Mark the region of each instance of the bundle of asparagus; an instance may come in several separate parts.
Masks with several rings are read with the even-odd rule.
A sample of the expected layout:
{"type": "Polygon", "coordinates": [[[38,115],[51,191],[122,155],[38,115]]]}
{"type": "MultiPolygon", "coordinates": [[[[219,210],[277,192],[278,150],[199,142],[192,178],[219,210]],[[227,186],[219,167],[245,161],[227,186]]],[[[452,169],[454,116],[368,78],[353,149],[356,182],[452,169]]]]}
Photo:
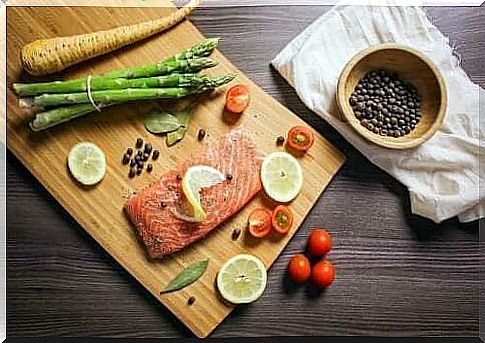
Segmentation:
{"type": "Polygon", "coordinates": [[[229,82],[234,79],[235,75],[226,75],[219,77],[211,77],[198,74],[201,70],[216,66],[218,62],[206,57],[211,54],[218,44],[218,38],[212,38],[204,41],[159,63],[117,70],[106,74],[73,80],[26,84],[20,83],[13,83],[13,89],[19,97],[30,97],[19,99],[22,105],[28,104],[39,111],[30,125],[33,131],[40,131],[81,116],[102,108],[131,101],[163,99],[176,99],[214,89],[229,82]]]}

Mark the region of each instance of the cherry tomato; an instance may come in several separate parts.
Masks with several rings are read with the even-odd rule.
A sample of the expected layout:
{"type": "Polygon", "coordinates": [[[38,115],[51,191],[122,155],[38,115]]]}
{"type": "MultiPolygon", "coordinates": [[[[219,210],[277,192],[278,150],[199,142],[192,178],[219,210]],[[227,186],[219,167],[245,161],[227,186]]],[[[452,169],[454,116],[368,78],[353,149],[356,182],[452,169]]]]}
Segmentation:
{"type": "Polygon", "coordinates": [[[293,214],[290,209],[290,208],[284,205],[279,205],[274,209],[272,216],[272,225],[275,231],[280,234],[286,234],[290,229],[293,223],[293,214]]]}
{"type": "Polygon", "coordinates": [[[269,234],[271,230],[271,213],[263,207],[258,207],[253,210],[250,214],[248,219],[249,227],[249,231],[252,236],[259,238],[263,237],[269,234]]]}
{"type": "Polygon", "coordinates": [[[227,91],[226,96],[226,109],[233,113],[241,113],[248,107],[250,98],[249,94],[249,90],[247,86],[239,84],[232,87],[227,91]]]}
{"type": "Polygon", "coordinates": [[[311,272],[311,268],[310,263],[307,257],[302,254],[297,254],[290,259],[288,266],[288,272],[290,277],[292,281],[298,284],[302,284],[306,282],[310,276],[311,272]]]}
{"type": "Polygon", "coordinates": [[[331,285],[334,280],[335,276],[335,270],[333,265],[330,261],[326,260],[321,260],[314,265],[311,271],[311,280],[313,284],[317,287],[321,289],[325,288],[331,285]]]}
{"type": "Polygon", "coordinates": [[[288,133],[288,139],[287,141],[289,146],[293,149],[299,151],[306,151],[313,145],[314,141],[314,136],[312,132],[307,128],[303,126],[293,126],[288,133]]]}
{"type": "Polygon", "coordinates": [[[330,234],[326,231],[322,229],[314,229],[311,233],[309,237],[307,242],[308,252],[311,256],[318,257],[322,256],[326,254],[331,250],[332,246],[332,238],[330,234]]]}

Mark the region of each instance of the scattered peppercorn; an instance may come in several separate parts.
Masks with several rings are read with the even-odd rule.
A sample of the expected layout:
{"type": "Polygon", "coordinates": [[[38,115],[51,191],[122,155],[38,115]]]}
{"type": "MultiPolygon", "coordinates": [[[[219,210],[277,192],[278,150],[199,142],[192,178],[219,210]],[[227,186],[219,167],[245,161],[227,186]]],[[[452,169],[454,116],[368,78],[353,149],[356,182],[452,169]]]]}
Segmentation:
{"type": "Polygon", "coordinates": [[[136,174],[139,175],[142,173],[143,167],[138,167],[136,171],[136,174]]]}
{"type": "Polygon", "coordinates": [[[206,132],[204,129],[199,129],[198,134],[198,138],[199,140],[203,140],[205,138],[206,132]]]}
{"type": "Polygon", "coordinates": [[[141,156],[140,155],[136,155],[134,158],[135,161],[138,162],[141,160],[141,156]]]}
{"type": "Polygon", "coordinates": [[[136,162],[134,159],[131,159],[130,163],[130,167],[131,167],[135,166],[136,162]]]}
{"type": "Polygon", "coordinates": [[[191,296],[190,298],[189,296],[188,303],[190,305],[192,305],[195,301],[196,300],[195,297],[191,296]]]}
{"type": "Polygon", "coordinates": [[[230,181],[234,178],[233,177],[232,174],[227,174],[226,177],[227,180],[230,181]]]}
{"type": "Polygon", "coordinates": [[[132,178],[134,177],[136,173],[136,169],[135,167],[131,167],[129,173],[129,177],[132,178]]]}
{"type": "Polygon", "coordinates": [[[143,168],[144,164],[143,161],[139,160],[140,161],[136,161],[138,162],[136,163],[138,168],[143,168]]]}
{"type": "Polygon", "coordinates": [[[141,148],[143,145],[143,140],[141,138],[137,138],[136,143],[136,148],[141,148]]]}
{"type": "Polygon", "coordinates": [[[285,138],[284,137],[280,135],[280,136],[277,137],[276,142],[277,145],[283,145],[285,141],[285,138]]]}
{"type": "Polygon", "coordinates": [[[179,174],[176,175],[176,180],[180,181],[181,179],[182,181],[182,176],[179,174]]]}
{"type": "Polygon", "coordinates": [[[130,155],[131,156],[133,152],[133,150],[131,147],[127,149],[126,154],[130,155]]]}
{"type": "Polygon", "coordinates": [[[162,201],[160,204],[161,207],[163,208],[167,206],[165,202],[162,201]]]}
{"type": "Polygon", "coordinates": [[[149,154],[152,152],[152,148],[153,149],[151,144],[150,143],[146,143],[144,148],[144,152],[147,154],[149,154]]]}
{"type": "Polygon", "coordinates": [[[149,157],[149,154],[148,153],[144,153],[142,157],[143,162],[144,161],[147,161],[149,157]]]}
{"type": "Polygon", "coordinates": [[[137,155],[141,157],[142,155],[143,157],[143,152],[141,149],[137,151],[137,155]]]}
{"type": "Polygon", "coordinates": [[[147,172],[150,173],[153,169],[153,168],[152,164],[148,164],[147,167],[147,172]]]}
{"type": "Polygon", "coordinates": [[[127,154],[126,153],[123,157],[122,161],[123,165],[124,165],[128,164],[130,160],[130,156],[127,154]]]}
{"type": "Polygon", "coordinates": [[[152,159],[154,160],[158,159],[158,158],[160,154],[159,150],[154,150],[153,152],[152,159]]]}
{"type": "Polygon", "coordinates": [[[239,237],[241,233],[241,229],[239,228],[237,228],[233,230],[232,234],[232,238],[233,240],[237,240],[239,237]]]}

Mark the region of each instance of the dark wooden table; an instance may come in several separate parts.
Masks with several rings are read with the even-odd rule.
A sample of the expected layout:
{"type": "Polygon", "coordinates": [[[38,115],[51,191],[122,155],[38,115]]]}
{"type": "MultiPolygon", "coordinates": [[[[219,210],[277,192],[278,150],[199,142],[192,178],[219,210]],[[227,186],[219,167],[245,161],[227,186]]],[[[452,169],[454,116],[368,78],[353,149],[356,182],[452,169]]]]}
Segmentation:
{"type": "MultiPolygon", "coordinates": [[[[411,215],[407,192],[404,187],[370,163],[329,126],[304,107],[293,91],[269,65],[270,60],[294,37],[330,7],[269,6],[214,9],[204,8],[193,14],[192,19],[205,35],[223,37],[220,49],[236,65],[273,96],[302,117],[344,152],[348,160],[269,273],[269,287],[261,299],[251,306],[238,308],[214,333],[211,337],[286,335],[458,335],[477,336],[479,327],[479,274],[478,223],[460,224],[454,218],[439,225],[411,215]],[[285,280],[285,270],[289,257],[303,249],[309,230],[316,226],[327,228],[334,235],[335,247],[330,256],[337,268],[337,280],[327,292],[316,298],[306,287],[294,289],[285,280]]],[[[53,335],[131,337],[176,337],[193,335],[164,308],[106,253],[88,235],[30,174],[12,154],[7,155],[7,332],[9,336],[53,335]]],[[[426,9],[434,23],[447,35],[461,57],[463,66],[475,83],[485,86],[485,33],[484,8],[435,8],[426,9]]]]}

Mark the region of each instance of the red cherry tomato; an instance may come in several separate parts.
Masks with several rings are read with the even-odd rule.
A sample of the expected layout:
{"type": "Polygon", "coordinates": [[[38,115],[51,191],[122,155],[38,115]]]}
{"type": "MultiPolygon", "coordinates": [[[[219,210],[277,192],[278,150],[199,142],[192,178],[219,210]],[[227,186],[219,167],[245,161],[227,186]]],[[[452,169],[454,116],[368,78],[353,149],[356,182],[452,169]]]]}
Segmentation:
{"type": "Polygon", "coordinates": [[[248,219],[249,229],[250,234],[255,237],[260,238],[265,236],[269,234],[271,230],[271,213],[263,207],[258,207],[253,210],[250,214],[248,219]]]}
{"type": "Polygon", "coordinates": [[[318,257],[322,256],[326,254],[331,250],[332,246],[332,238],[330,234],[326,231],[322,229],[314,229],[311,233],[308,239],[308,252],[311,256],[318,257]]]}
{"type": "Polygon", "coordinates": [[[335,270],[333,265],[330,261],[326,260],[321,260],[314,265],[311,271],[311,280],[314,285],[319,288],[323,289],[331,285],[334,280],[335,276],[335,270]]]}
{"type": "Polygon", "coordinates": [[[226,109],[233,113],[237,114],[241,113],[248,107],[250,98],[249,94],[249,90],[247,86],[239,84],[232,87],[227,91],[226,96],[226,109]]]}
{"type": "Polygon", "coordinates": [[[288,267],[288,272],[290,277],[292,281],[298,284],[302,284],[306,282],[310,276],[311,272],[311,268],[310,263],[307,257],[302,254],[299,254],[292,257],[289,262],[288,267]]]}

